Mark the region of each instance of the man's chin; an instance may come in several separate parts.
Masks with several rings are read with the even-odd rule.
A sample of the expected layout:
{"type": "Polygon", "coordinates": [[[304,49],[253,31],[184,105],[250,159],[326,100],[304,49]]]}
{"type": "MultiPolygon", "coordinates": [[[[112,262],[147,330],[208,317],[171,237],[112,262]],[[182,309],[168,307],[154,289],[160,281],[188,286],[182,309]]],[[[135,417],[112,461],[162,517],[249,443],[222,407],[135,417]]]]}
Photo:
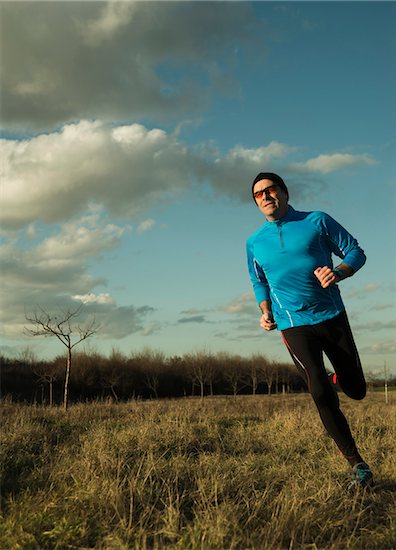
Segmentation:
{"type": "Polygon", "coordinates": [[[278,206],[275,204],[268,204],[270,205],[265,205],[263,208],[263,212],[268,213],[273,213],[277,211],[278,210],[278,206]]]}

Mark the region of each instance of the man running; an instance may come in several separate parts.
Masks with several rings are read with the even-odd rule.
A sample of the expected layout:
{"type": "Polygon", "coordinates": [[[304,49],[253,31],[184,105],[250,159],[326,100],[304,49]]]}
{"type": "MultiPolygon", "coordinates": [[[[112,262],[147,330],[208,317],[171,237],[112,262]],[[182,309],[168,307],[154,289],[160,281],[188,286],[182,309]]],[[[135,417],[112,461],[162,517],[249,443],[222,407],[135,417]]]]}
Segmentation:
{"type": "Polygon", "coordinates": [[[363,488],[372,484],[373,478],[370,468],[362,458],[356,446],[346,419],[339,406],[338,396],[334,387],[336,380],[344,392],[353,399],[362,400],[366,393],[366,385],[360,361],[337,283],[354,274],[364,265],[366,258],[356,239],[329,215],[321,211],[307,212],[296,211],[288,204],[289,196],[288,190],[282,178],[275,173],[259,173],[253,181],[252,192],[255,202],[268,221],[247,240],[248,267],[256,298],[262,314],[260,324],[264,330],[269,331],[278,328],[289,352],[299,372],[306,382],[325,428],[351,466],[353,478],[350,488],[363,488]],[[324,366],[323,352],[327,355],[336,373],[329,378],[324,366]],[[332,253],[341,258],[342,262],[333,268],[332,253]]]}

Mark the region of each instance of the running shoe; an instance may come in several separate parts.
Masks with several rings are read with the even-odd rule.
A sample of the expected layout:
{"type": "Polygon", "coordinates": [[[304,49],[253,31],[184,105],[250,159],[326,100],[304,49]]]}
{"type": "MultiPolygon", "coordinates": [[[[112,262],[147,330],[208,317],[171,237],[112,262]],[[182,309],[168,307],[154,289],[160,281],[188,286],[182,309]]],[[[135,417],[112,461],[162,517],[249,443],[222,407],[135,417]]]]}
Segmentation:
{"type": "Polygon", "coordinates": [[[349,485],[349,490],[358,490],[367,488],[373,485],[373,475],[371,470],[369,466],[364,462],[360,462],[353,467],[352,474],[352,480],[349,485]]]}

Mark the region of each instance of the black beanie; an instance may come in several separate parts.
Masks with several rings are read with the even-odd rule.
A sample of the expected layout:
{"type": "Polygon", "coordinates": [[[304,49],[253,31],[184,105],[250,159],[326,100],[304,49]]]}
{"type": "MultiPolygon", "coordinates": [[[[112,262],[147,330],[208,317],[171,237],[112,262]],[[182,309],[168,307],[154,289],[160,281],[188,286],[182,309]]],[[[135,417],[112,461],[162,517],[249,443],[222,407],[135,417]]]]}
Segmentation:
{"type": "Polygon", "coordinates": [[[254,199],[253,191],[254,187],[254,186],[257,182],[263,180],[263,179],[267,179],[278,185],[285,193],[287,197],[288,200],[289,198],[289,193],[286,185],[283,179],[278,175],[274,173],[266,172],[260,172],[255,178],[252,185],[252,195],[254,199]]]}

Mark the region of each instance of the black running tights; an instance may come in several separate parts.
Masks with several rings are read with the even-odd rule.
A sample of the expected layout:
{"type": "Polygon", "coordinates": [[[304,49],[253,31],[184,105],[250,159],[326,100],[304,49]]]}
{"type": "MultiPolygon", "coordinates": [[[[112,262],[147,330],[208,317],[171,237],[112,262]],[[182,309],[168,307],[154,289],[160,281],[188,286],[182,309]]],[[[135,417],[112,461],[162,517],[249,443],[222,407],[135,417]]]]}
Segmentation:
{"type": "Polygon", "coordinates": [[[323,359],[323,352],[327,355],[337,375],[338,382],[344,393],[353,399],[360,400],[364,398],[366,393],[366,385],[360,361],[346,313],[344,312],[329,320],[318,324],[290,328],[282,331],[283,339],[299,372],[304,379],[315,403],[324,427],[335,442],[342,453],[352,466],[362,459],[357,449],[347,421],[339,406],[338,397],[326,372],[323,359]]]}

